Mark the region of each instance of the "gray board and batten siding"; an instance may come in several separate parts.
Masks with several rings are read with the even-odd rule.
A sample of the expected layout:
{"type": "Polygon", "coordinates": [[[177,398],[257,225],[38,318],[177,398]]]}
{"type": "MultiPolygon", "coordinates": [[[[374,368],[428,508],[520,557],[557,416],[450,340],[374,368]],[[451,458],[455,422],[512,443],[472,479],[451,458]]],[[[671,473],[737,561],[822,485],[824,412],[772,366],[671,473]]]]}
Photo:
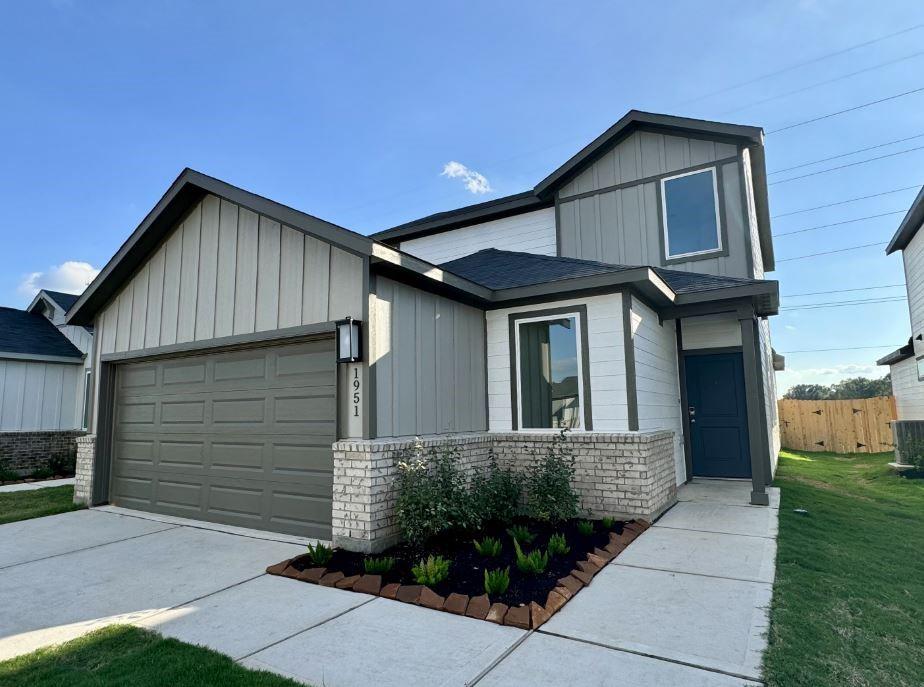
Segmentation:
{"type": "Polygon", "coordinates": [[[375,398],[377,437],[408,436],[454,432],[483,431],[487,429],[486,404],[485,319],[483,310],[380,276],[374,282],[375,297],[372,308],[372,351],[369,359],[375,398]]]}
{"type": "Polygon", "coordinates": [[[363,314],[363,258],[224,199],[209,194],[196,204],[182,219],[96,316],[96,366],[100,356],[123,352],[156,353],[158,349],[188,342],[198,342],[332,321],[349,315],[360,319],[363,314]]]}
{"type": "Polygon", "coordinates": [[[332,443],[336,440],[336,372],[332,337],[318,341],[130,363],[117,367],[113,418],[111,503],[128,508],[330,540],[333,469],[332,443]]]}
{"type": "Polygon", "coordinates": [[[742,157],[738,146],[732,143],[659,133],[644,130],[634,132],[604,154],[558,191],[556,197],[559,232],[559,254],[563,256],[627,265],[669,266],[674,269],[738,277],[753,277],[749,222],[742,180],[742,157]],[[661,195],[661,178],[683,172],[712,167],[716,168],[722,243],[722,251],[716,254],[669,261],[665,260],[661,195]]]}

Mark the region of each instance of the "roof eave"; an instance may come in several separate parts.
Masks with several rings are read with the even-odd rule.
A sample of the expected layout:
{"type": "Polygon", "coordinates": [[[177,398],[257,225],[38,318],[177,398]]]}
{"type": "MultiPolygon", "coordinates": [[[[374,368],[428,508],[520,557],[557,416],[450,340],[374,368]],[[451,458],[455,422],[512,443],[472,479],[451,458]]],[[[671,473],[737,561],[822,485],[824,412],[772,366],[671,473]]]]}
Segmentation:
{"type": "Polygon", "coordinates": [[[889,255],[898,250],[903,250],[910,242],[924,223],[924,186],[922,186],[911,206],[903,218],[896,232],[893,236],[886,248],[886,255],[889,255]]]}

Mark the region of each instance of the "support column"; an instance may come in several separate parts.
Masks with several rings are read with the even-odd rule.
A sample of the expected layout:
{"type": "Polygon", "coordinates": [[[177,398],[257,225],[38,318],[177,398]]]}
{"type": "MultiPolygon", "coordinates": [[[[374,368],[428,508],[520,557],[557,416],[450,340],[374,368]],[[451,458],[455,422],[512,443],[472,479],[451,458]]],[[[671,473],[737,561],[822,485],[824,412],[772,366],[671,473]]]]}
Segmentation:
{"type": "Polygon", "coordinates": [[[766,419],[764,415],[764,400],[761,396],[759,342],[756,329],[757,325],[753,312],[746,314],[740,313],[738,317],[741,331],[744,376],[747,405],[747,415],[752,478],[751,505],[769,505],[769,497],[766,491],[767,477],[769,473],[769,449],[765,440],[766,419]]]}

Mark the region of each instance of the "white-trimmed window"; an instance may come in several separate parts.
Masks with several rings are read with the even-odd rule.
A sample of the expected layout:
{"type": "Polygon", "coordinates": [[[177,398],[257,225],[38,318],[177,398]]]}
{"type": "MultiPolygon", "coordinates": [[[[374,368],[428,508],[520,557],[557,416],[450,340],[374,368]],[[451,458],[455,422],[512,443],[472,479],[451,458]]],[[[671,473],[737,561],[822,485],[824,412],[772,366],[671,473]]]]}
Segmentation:
{"type": "Polygon", "coordinates": [[[924,381],[924,356],[916,358],[916,365],[917,371],[918,381],[924,381]]]}
{"type": "Polygon", "coordinates": [[[661,179],[662,218],[666,259],[670,260],[719,252],[723,249],[720,228],[720,219],[716,169],[712,167],[661,179]]]}
{"type": "Polygon", "coordinates": [[[91,384],[91,369],[85,369],[85,378],[83,406],[82,421],[81,425],[83,430],[87,430],[89,421],[90,403],[92,389],[91,384]]]}
{"type": "Polygon", "coordinates": [[[525,318],[516,320],[516,358],[518,427],[522,429],[581,428],[584,409],[584,364],[582,347],[581,319],[578,312],[525,318]]]}

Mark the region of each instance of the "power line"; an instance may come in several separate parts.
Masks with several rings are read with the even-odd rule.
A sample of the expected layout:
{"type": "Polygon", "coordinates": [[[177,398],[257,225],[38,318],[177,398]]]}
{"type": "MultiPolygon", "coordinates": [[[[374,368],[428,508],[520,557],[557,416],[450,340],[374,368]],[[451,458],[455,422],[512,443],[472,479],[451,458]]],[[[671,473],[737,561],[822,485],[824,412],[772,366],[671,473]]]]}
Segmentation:
{"type": "Polygon", "coordinates": [[[842,351],[865,350],[887,348],[899,348],[900,346],[890,344],[888,345],[860,346],[837,348],[807,349],[788,351],[782,351],[779,353],[786,355],[804,353],[827,352],[842,351]]]}
{"type": "Polygon", "coordinates": [[[877,243],[872,243],[849,247],[840,249],[809,254],[790,257],[789,258],[777,259],[776,262],[783,262],[809,258],[814,257],[850,251],[871,247],[877,246],[881,247],[887,245],[886,242],[881,242],[877,243]]]}
{"type": "Polygon", "coordinates": [[[789,212],[773,215],[773,219],[794,215],[816,210],[828,208],[855,202],[862,200],[885,196],[913,189],[917,190],[921,188],[921,183],[916,185],[904,187],[870,195],[855,197],[840,201],[812,207],[795,210],[789,212]]]}
{"type": "Polygon", "coordinates": [[[782,132],[837,116],[869,107],[874,105],[904,97],[924,91],[924,86],[911,90],[889,96],[848,108],[818,116],[813,118],[784,126],[777,129],[766,132],[767,135],[782,132]]]}
{"type": "Polygon", "coordinates": [[[827,308],[851,306],[902,302],[908,299],[903,296],[901,297],[890,297],[867,299],[860,299],[849,301],[838,301],[790,306],[781,306],[779,310],[827,309],[827,308]]]}
{"type": "Polygon", "coordinates": [[[859,161],[824,169],[798,176],[775,181],[767,184],[770,186],[785,183],[810,177],[834,171],[865,164],[875,161],[885,159],[912,152],[918,151],[924,149],[924,145],[912,148],[903,150],[859,161]]]}
{"type": "Polygon", "coordinates": [[[693,99],[678,103],[678,106],[689,104],[734,90],[813,64],[880,42],[905,34],[924,27],[924,24],[919,24],[882,36],[849,46],[845,48],[797,63],[788,66],[738,83],[699,96],[693,99]]]}
{"type": "Polygon", "coordinates": [[[773,234],[774,238],[782,237],[809,232],[863,221],[871,219],[900,214],[905,214],[908,210],[898,210],[889,212],[835,222],[800,229],[787,232],[773,234]]]}
{"type": "Polygon", "coordinates": [[[905,61],[919,57],[924,55],[924,50],[901,57],[893,59],[868,67],[839,76],[821,81],[790,91],[771,96],[734,108],[722,111],[720,115],[730,114],[772,101],[809,91],[819,87],[827,85],[905,61]]]}
{"type": "Polygon", "coordinates": [[[906,287],[905,283],[900,284],[873,286],[862,287],[843,289],[792,294],[783,294],[782,297],[787,298],[829,294],[851,292],[871,290],[891,288],[906,287]]]}
{"type": "Polygon", "coordinates": [[[916,139],[924,137],[924,133],[915,135],[863,148],[848,151],[841,154],[814,160],[789,167],[768,172],[767,176],[806,167],[823,162],[829,161],[872,150],[877,149],[898,143],[916,139]]]}

